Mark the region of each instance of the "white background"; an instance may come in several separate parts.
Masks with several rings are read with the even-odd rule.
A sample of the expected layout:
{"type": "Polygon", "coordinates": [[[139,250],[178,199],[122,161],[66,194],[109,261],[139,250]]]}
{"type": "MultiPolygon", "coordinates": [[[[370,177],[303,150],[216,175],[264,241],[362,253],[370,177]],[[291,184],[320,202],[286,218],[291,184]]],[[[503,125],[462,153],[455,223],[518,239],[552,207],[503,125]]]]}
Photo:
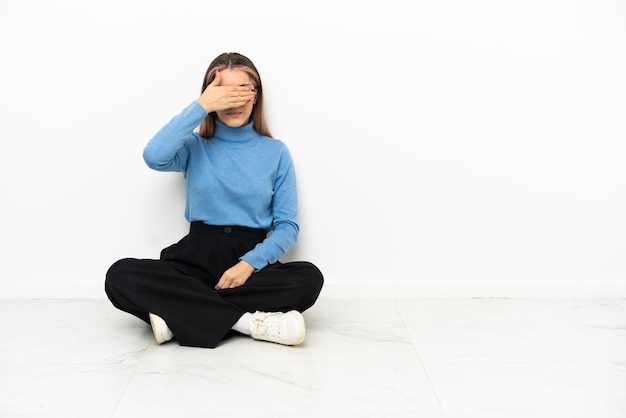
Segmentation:
{"type": "Polygon", "coordinates": [[[104,297],[103,279],[108,266],[120,257],[157,257],[160,250],[186,234],[182,175],[149,170],[140,156],[144,145],[161,126],[199,95],[202,78],[210,61],[221,52],[236,51],[248,56],[258,67],[264,83],[269,124],[274,136],[286,142],[295,160],[299,185],[301,240],[284,260],[305,259],[316,263],[326,275],[325,295],[466,296],[626,296],[626,3],[619,1],[317,1],[309,3],[276,1],[98,1],[0,0],[0,140],[2,145],[0,294],[5,297],[104,297]]]}

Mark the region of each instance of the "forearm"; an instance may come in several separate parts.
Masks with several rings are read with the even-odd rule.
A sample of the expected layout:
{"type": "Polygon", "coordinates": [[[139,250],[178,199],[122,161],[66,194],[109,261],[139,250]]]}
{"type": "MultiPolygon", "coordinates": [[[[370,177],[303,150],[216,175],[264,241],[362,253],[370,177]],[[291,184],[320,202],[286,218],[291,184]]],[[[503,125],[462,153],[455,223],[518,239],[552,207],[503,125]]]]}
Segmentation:
{"type": "Polygon", "coordinates": [[[257,271],[260,270],[269,264],[273,264],[281,257],[296,243],[299,232],[298,223],[289,221],[291,222],[283,222],[275,226],[274,231],[262,242],[256,245],[254,249],[243,255],[240,259],[252,265],[257,271]]]}
{"type": "Polygon", "coordinates": [[[193,102],[161,128],[153,138],[148,143],[144,149],[143,154],[144,160],[148,166],[154,169],[165,171],[183,169],[188,152],[185,148],[185,144],[193,134],[194,130],[206,115],[204,109],[197,103],[193,102]]]}

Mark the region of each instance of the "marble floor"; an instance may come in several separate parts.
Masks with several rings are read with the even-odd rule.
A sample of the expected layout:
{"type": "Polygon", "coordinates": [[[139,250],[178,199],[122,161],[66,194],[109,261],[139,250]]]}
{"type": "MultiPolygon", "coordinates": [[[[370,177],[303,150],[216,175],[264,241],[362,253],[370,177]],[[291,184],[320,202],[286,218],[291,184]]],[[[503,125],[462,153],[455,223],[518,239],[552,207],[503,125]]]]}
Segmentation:
{"type": "Polygon", "coordinates": [[[306,314],[308,339],[299,347],[287,347],[240,337],[230,338],[214,350],[180,347],[175,341],[157,346],[147,325],[119,311],[103,299],[35,300],[0,300],[0,417],[223,417],[227,418],[306,417],[370,418],[379,417],[466,418],[626,418],[626,299],[344,299],[323,297],[306,314]]]}

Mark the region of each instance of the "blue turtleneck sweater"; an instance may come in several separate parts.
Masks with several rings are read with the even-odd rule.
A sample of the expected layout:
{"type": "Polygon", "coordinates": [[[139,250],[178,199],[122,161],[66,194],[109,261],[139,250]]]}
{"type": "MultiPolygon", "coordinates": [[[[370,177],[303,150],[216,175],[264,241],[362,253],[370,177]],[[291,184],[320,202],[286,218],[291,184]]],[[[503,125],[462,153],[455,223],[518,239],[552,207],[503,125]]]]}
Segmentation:
{"type": "Polygon", "coordinates": [[[147,144],[143,153],[144,160],[150,168],[161,171],[179,171],[184,173],[186,180],[186,202],[185,217],[189,222],[200,221],[210,225],[235,225],[272,231],[265,240],[240,258],[259,270],[268,264],[276,262],[297,240],[299,229],[297,221],[297,199],[295,175],[292,159],[286,146],[282,141],[260,135],[253,128],[252,122],[240,128],[232,128],[217,121],[215,134],[208,140],[200,136],[194,130],[207,114],[201,105],[194,101],[162,128],[147,144]]]}

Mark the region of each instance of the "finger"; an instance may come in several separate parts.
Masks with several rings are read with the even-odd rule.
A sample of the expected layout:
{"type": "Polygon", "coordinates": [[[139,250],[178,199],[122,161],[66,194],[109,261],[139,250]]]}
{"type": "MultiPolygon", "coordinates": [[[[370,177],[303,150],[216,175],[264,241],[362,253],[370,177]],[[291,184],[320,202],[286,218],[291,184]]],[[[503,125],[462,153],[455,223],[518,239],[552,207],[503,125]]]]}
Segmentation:
{"type": "Polygon", "coordinates": [[[221,87],[224,88],[228,95],[232,98],[239,97],[243,98],[244,97],[248,97],[252,96],[256,94],[250,87],[244,86],[225,86],[221,87]]]}
{"type": "Polygon", "coordinates": [[[250,100],[254,99],[256,95],[256,93],[252,91],[248,88],[246,86],[245,90],[236,90],[231,92],[230,97],[230,101],[233,103],[237,102],[243,104],[244,104],[250,100]]]}
{"type": "Polygon", "coordinates": [[[221,81],[221,78],[219,70],[216,70],[216,74],[214,80],[208,85],[211,86],[219,86],[221,81]]]}

